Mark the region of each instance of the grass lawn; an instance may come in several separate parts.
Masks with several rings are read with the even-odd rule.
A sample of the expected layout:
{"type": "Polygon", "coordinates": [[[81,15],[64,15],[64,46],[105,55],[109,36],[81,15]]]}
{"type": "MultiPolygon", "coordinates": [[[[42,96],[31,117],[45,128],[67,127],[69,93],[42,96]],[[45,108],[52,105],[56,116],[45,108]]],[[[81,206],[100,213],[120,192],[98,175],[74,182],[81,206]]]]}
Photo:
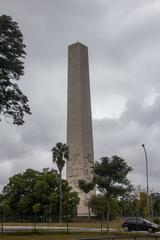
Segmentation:
{"type": "MultiPolygon", "coordinates": [[[[72,233],[68,234],[62,233],[54,233],[50,234],[44,233],[46,234],[11,234],[13,235],[8,234],[0,235],[0,240],[77,240],[85,238],[94,238],[101,237],[99,238],[106,237],[107,239],[107,234],[105,233],[102,234],[98,233],[72,233]]],[[[155,238],[151,238],[147,233],[147,239],[144,234],[139,233],[138,235],[142,237],[143,236],[144,236],[143,238],[139,238],[137,239],[144,240],[155,240],[155,238]]],[[[131,236],[133,237],[137,235],[136,233],[123,233],[123,236],[131,236]]],[[[121,238],[121,240],[135,240],[135,238],[124,238],[126,239],[121,238]]],[[[157,240],[160,240],[160,235],[158,239],[157,237],[157,240]]],[[[120,235],[122,236],[122,233],[117,235],[121,236],[120,235]]],[[[116,235],[117,234],[114,234],[115,237],[116,235]]]]}
{"type": "Polygon", "coordinates": [[[0,235],[0,240],[78,240],[82,238],[87,238],[96,237],[100,236],[98,237],[107,236],[105,235],[94,233],[75,233],[69,234],[59,233],[55,233],[53,234],[34,234],[16,235],[0,235]]]}

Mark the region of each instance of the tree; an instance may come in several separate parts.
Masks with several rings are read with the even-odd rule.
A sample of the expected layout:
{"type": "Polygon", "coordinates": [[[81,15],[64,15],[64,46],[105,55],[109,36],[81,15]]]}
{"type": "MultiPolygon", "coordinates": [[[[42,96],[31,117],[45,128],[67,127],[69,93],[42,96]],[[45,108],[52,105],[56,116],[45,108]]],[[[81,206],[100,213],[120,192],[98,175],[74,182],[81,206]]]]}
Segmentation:
{"type": "MultiPolygon", "coordinates": [[[[43,216],[45,220],[51,220],[51,216],[57,216],[59,212],[59,177],[57,171],[52,169],[45,170],[41,172],[40,171],[36,171],[32,169],[28,169],[23,173],[19,173],[15,175],[9,179],[9,183],[4,187],[1,195],[0,196],[0,202],[3,206],[4,210],[5,218],[14,217],[14,219],[17,215],[19,219],[23,219],[34,214],[38,217],[43,216]]],[[[74,209],[79,202],[78,193],[72,191],[72,188],[68,184],[66,180],[62,180],[62,187],[63,193],[62,204],[67,210],[68,214],[72,215],[74,209]]],[[[64,211],[63,214],[67,214],[64,211]]]]}
{"type": "Polygon", "coordinates": [[[13,124],[20,125],[24,124],[24,113],[31,114],[31,112],[28,104],[28,100],[26,96],[22,92],[19,88],[17,82],[24,73],[24,64],[22,60],[26,54],[24,50],[26,46],[23,42],[23,36],[21,32],[17,23],[13,21],[10,16],[2,15],[0,18],[0,113],[7,118],[13,118],[13,124]]]}
{"type": "Polygon", "coordinates": [[[63,194],[62,199],[62,212],[63,216],[69,217],[67,216],[73,217],[77,206],[79,204],[79,200],[80,200],[78,196],[78,193],[74,191],[72,191],[72,187],[69,186],[67,181],[64,181],[63,179],[62,190],[63,194]]]}
{"type": "Polygon", "coordinates": [[[147,201],[148,195],[145,191],[141,191],[143,192],[140,192],[139,199],[139,205],[140,215],[143,217],[147,217],[148,211],[147,201]]]}
{"type": "Polygon", "coordinates": [[[153,215],[156,216],[160,216],[160,193],[154,192],[150,194],[152,195],[150,196],[151,200],[150,202],[152,203],[151,209],[152,207],[153,209],[153,215]]]}
{"type": "Polygon", "coordinates": [[[106,199],[107,209],[107,224],[108,234],[109,232],[109,222],[110,208],[110,204],[112,200],[120,197],[125,196],[131,191],[132,187],[129,180],[128,181],[127,175],[132,169],[132,168],[128,166],[126,161],[123,159],[117,156],[112,156],[111,158],[105,157],[101,158],[101,162],[95,162],[95,164],[93,168],[94,179],[93,180],[96,185],[97,188],[105,198],[106,199]]]}
{"type": "MultiPolygon", "coordinates": [[[[97,215],[96,216],[102,220],[105,220],[108,212],[107,204],[108,204],[107,200],[108,201],[105,196],[106,195],[99,194],[97,195],[93,195],[90,200],[89,202],[89,206],[91,207],[93,213],[97,215]]],[[[118,210],[118,200],[116,199],[112,199],[110,202],[110,219],[114,219],[117,214],[118,210]]]]}
{"type": "Polygon", "coordinates": [[[69,158],[69,149],[67,145],[65,144],[63,144],[59,142],[59,143],[56,144],[55,147],[52,148],[52,158],[53,162],[55,162],[59,171],[59,176],[60,188],[59,186],[60,192],[60,201],[59,216],[59,220],[62,221],[62,179],[61,181],[62,177],[62,171],[64,167],[65,163],[69,158]]]}

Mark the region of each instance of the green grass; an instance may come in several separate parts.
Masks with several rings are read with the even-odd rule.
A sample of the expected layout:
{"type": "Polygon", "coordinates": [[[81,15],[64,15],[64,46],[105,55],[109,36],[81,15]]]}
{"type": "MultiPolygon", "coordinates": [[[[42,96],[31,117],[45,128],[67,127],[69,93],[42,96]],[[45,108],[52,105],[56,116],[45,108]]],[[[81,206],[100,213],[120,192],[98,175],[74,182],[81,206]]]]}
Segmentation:
{"type": "MultiPolygon", "coordinates": [[[[46,234],[48,233],[42,234],[31,234],[28,233],[24,234],[8,234],[0,235],[0,240],[77,240],[85,238],[88,238],[107,237],[107,234],[93,233],[72,233],[68,234],[62,233],[56,233],[46,234]]],[[[136,233],[116,233],[118,234],[112,233],[112,235],[125,236],[136,236],[136,233]]],[[[146,234],[147,238],[141,238],[141,240],[154,240],[154,238],[149,238],[146,234]]],[[[144,234],[139,234],[141,233],[137,234],[140,236],[144,236],[144,234]]],[[[126,238],[124,240],[134,240],[132,239],[126,238]]],[[[120,239],[122,240],[124,239],[120,239]]]]}
{"type": "Polygon", "coordinates": [[[82,238],[87,238],[104,236],[105,235],[94,233],[74,233],[70,234],[58,233],[54,233],[52,234],[21,234],[23,235],[18,234],[8,235],[4,234],[3,237],[1,234],[0,236],[0,240],[78,240],[82,238]]]}

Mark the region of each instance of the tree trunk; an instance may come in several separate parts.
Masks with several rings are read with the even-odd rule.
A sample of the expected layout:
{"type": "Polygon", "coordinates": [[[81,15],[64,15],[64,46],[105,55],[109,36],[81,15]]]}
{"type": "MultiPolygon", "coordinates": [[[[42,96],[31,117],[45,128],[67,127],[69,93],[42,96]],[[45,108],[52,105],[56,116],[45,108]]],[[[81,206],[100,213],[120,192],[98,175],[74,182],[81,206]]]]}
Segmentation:
{"type": "Polygon", "coordinates": [[[109,226],[109,222],[110,212],[110,208],[109,199],[107,202],[107,233],[108,237],[110,235],[109,226]]]}
{"type": "Polygon", "coordinates": [[[49,204],[49,208],[50,220],[50,224],[52,221],[52,209],[51,200],[51,196],[50,194],[50,199],[48,200],[50,200],[49,204]]]}
{"type": "Polygon", "coordinates": [[[59,200],[60,198],[59,207],[59,221],[62,222],[62,183],[61,174],[61,170],[60,173],[60,177],[59,181],[60,187],[60,197],[59,200]]]}

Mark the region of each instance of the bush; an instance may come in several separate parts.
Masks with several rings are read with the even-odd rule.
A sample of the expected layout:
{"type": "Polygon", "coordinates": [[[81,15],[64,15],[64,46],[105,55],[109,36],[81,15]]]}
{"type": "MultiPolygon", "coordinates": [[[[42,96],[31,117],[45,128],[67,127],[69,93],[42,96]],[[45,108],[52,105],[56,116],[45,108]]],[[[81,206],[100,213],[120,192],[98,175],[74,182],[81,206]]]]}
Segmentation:
{"type": "Polygon", "coordinates": [[[153,222],[157,224],[160,224],[160,218],[158,217],[154,217],[153,222]]]}

